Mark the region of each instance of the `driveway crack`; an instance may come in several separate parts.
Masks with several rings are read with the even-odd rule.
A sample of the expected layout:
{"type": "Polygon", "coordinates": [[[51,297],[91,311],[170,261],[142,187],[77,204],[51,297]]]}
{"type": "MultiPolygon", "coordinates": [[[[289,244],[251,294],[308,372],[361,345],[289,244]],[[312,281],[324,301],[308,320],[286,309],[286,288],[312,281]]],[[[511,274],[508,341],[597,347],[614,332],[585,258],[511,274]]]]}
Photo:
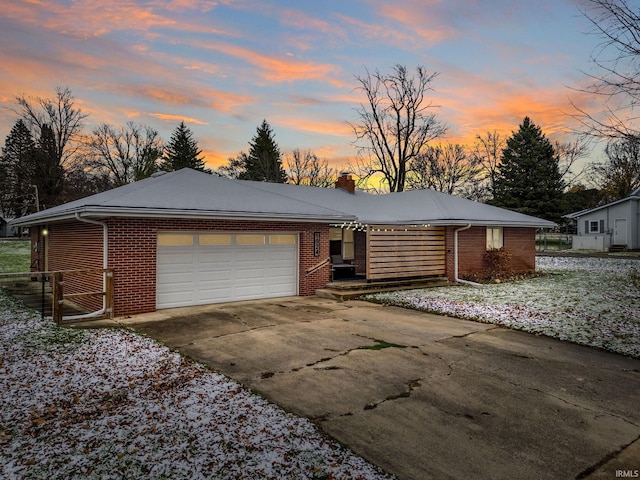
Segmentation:
{"type": "Polygon", "coordinates": [[[589,467],[581,472],[576,476],[576,480],[580,480],[588,477],[592,474],[597,470],[605,465],[610,461],[614,459],[620,455],[623,451],[636,442],[640,440],[640,435],[633,440],[627,444],[623,446],[617,450],[608,454],[595,464],[589,467]]]}
{"type": "Polygon", "coordinates": [[[634,422],[620,415],[599,409],[594,409],[568,400],[558,395],[556,395],[538,388],[531,387],[513,382],[506,382],[515,387],[527,389],[558,400],[570,406],[584,410],[584,411],[607,416],[615,418],[624,422],[632,426],[640,428],[640,424],[634,422]]]}

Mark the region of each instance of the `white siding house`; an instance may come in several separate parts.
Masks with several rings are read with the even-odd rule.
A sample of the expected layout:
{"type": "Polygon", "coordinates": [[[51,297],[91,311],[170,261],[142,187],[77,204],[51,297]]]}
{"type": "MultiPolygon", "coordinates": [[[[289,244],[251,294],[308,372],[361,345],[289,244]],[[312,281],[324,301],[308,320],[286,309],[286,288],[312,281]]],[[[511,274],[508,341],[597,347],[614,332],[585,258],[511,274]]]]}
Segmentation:
{"type": "Polygon", "coordinates": [[[594,208],[569,214],[564,217],[576,220],[577,224],[577,234],[573,238],[573,249],[582,250],[596,250],[607,251],[611,249],[622,249],[635,250],[640,249],[640,187],[625,198],[594,208]]]}

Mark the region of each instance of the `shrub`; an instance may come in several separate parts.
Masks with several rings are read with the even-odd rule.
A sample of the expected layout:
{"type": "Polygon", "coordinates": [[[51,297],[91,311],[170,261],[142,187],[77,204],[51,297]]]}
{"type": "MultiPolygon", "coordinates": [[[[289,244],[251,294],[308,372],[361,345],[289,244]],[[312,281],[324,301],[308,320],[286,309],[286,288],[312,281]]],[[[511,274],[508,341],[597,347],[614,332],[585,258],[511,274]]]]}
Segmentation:
{"type": "Polygon", "coordinates": [[[484,269],[486,280],[501,278],[502,277],[509,276],[509,265],[512,257],[511,253],[503,248],[486,251],[484,255],[484,269]]]}

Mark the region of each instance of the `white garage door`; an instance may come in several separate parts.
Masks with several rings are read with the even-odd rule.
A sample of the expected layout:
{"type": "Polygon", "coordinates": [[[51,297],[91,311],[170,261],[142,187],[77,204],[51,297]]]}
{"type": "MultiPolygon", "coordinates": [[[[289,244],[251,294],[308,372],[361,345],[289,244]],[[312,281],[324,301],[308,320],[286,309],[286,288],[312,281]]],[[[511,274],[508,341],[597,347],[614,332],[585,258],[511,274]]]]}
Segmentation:
{"type": "Polygon", "coordinates": [[[157,309],[243,300],[297,295],[297,238],[297,234],[287,233],[264,234],[242,233],[158,233],[157,258],[157,309]]]}

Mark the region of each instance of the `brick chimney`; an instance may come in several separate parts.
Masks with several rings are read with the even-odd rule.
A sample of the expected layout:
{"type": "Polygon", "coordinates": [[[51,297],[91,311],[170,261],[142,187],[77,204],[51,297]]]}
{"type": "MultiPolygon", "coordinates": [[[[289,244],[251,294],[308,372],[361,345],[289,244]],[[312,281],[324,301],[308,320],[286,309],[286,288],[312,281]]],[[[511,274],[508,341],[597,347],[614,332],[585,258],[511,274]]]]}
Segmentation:
{"type": "Polygon", "coordinates": [[[340,188],[350,193],[355,193],[355,182],[351,176],[350,172],[341,172],[341,176],[339,177],[335,183],[335,188],[340,188]]]}

